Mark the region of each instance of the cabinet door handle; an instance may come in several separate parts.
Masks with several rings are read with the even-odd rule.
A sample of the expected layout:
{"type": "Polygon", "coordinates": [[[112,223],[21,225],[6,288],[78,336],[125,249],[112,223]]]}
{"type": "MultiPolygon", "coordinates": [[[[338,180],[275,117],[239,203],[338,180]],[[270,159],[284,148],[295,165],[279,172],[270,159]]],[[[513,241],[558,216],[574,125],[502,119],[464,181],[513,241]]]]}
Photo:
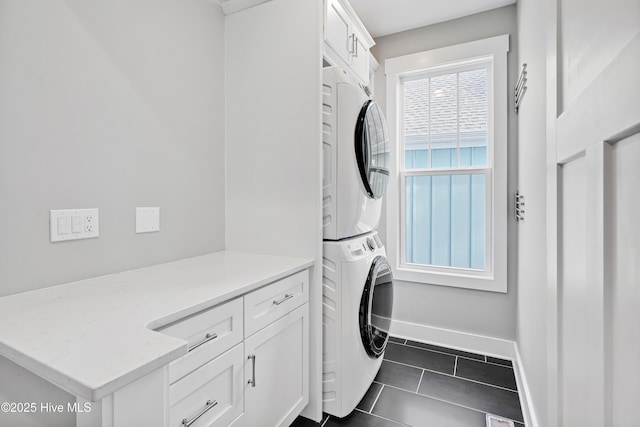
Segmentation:
{"type": "Polygon", "coordinates": [[[183,427],[189,427],[208,411],[217,405],[217,401],[213,400],[208,400],[206,403],[205,407],[190,420],[186,418],[182,420],[182,423],[181,423],[183,427]]]}
{"type": "Polygon", "coordinates": [[[255,373],[256,367],[255,369],[256,358],[255,354],[253,354],[248,356],[248,359],[252,360],[252,379],[248,380],[247,383],[247,384],[251,384],[254,389],[256,386],[256,378],[255,373]]]}
{"type": "Polygon", "coordinates": [[[293,298],[294,295],[291,293],[289,294],[285,294],[285,295],[282,299],[278,300],[273,300],[273,304],[275,305],[279,305],[288,300],[292,298],[293,298]]]}
{"type": "Polygon", "coordinates": [[[355,52],[355,45],[356,47],[355,40],[356,38],[355,33],[354,33],[349,36],[349,42],[350,46],[348,48],[348,53],[353,55],[355,52]]]}
{"type": "Polygon", "coordinates": [[[359,39],[354,35],[354,51],[355,57],[358,57],[358,43],[359,39]]]}
{"type": "Polygon", "coordinates": [[[190,352],[194,350],[204,344],[208,342],[217,338],[218,337],[216,333],[207,333],[204,339],[193,345],[189,347],[188,351],[190,352]]]}

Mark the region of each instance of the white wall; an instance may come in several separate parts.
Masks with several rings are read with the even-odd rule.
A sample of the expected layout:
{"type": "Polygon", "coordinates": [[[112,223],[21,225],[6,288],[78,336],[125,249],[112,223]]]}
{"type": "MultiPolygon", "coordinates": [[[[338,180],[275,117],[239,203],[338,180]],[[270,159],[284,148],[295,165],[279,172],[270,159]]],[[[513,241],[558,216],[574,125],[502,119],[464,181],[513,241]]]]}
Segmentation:
{"type": "MultiPolygon", "coordinates": [[[[0,207],[0,296],[224,249],[224,19],[217,5],[200,0],[115,0],[96,2],[77,0],[0,0],[0,207]],[[101,235],[98,239],[49,244],[49,209],[99,207],[101,235]],[[135,206],[161,207],[161,232],[151,234],[135,235],[135,206]]],[[[40,395],[28,395],[28,401],[64,402],[71,397],[4,359],[0,361],[0,384],[12,384],[14,393],[7,395],[9,386],[0,387],[0,401],[25,400],[20,386],[39,382],[40,395]]],[[[20,416],[19,425],[73,425],[67,414],[59,419],[20,416]]]]}
{"type": "Polygon", "coordinates": [[[227,249],[312,258],[316,264],[311,270],[310,293],[310,403],[303,415],[317,420],[321,419],[321,263],[322,238],[321,221],[321,116],[320,112],[321,66],[320,36],[322,17],[321,1],[273,0],[227,17],[226,29],[227,59],[226,87],[227,93],[227,181],[227,218],[226,239],[227,249]]]}
{"type": "Polygon", "coordinates": [[[558,57],[560,90],[558,94],[560,98],[560,113],[571,105],[579,95],[603,70],[609,63],[637,33],[640,20],[640,1],[636,0],[591,1],[577,0],[563,0],[559,2],[558,57]]]}
{"type": "MultiPolygon", "coordinates": [[[[498,338],[513,340],[516,335],[516,271],[515,266],[516,230],[511,210],[509,214],[508,245],[508,292],[504,294],[398,281],[394,281],[394,319],[407,322],[498,338]]],[[[378,38],[372,52],[381,65],[375,76],[375,94],[380,105],[385,105],[386,86],[384,61],[389,58],[505,34],[510,34],[510,51],[508,55],[509,78],[508,87],[513,88],[518,74],[517,53],[516,6],[508,6],[486,12],[438,24],[378,38]]],[[[509,91],[508,158],[508,193],[510,198],[516,190],[517,169],[517,125],[512,106],[512,91],[509,91]]],[[[383,216],[380,227],[381,237],[385,240],[385,220],[383,216]]]]}
{"type": "Polygon", "coordinates": [[[518,117],[518,139],[519,143],[518,174],[519,191],[525,196],[525,220],[518,224],[518,262],[517,341],[522,363],[527,379],[530,396],[535,414],[543,415],[546,411],[546,285],[546,183],[545,178],[546,160],[546,40],[540,29],[545,28],[546,16],[545,2],[536,0],[519,0],[517,7],[519,42],[518,51],[520,64],[527,63],[527,90],[521,104],[518,117]]]}

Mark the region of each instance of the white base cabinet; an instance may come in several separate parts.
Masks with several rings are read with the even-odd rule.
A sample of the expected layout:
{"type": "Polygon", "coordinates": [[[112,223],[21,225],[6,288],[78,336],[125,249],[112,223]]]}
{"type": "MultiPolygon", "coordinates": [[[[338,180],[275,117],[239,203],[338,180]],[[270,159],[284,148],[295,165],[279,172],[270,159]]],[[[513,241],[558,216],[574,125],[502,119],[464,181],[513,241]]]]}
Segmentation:
{"type": "Polygon", "coordinates": [[[308,402],[308,315],[309,311],[307,303],[248,338],[245,342],[245,372],[246,376],[244,426],[282,427],[289,426],[308,402]]]}
{"type": "MultiPolygon", "coordinates": [[[[188,354],[126,386],[98,402],[91,403],[91,412],[77,413],[77,427],[288,427],[309,402],[309,332],[308,271],[305,270],[264,286],[245,295],[156,329],[187,340],[191,346],[188,354]]],[[[78,406],[83,408],[87,401],[78,398],[78,406]]]]}

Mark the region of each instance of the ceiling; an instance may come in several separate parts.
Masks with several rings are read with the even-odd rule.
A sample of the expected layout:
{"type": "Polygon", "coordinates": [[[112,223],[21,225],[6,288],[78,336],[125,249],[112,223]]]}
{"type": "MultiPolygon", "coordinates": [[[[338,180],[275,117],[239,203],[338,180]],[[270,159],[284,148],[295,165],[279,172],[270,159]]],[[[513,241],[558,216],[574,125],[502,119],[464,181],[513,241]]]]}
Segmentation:
{"type": "Polygon", "coordinates": [[[367,29],[374,38],[453,19],[516,3],[516,0],[348,0],[367,29]]]}

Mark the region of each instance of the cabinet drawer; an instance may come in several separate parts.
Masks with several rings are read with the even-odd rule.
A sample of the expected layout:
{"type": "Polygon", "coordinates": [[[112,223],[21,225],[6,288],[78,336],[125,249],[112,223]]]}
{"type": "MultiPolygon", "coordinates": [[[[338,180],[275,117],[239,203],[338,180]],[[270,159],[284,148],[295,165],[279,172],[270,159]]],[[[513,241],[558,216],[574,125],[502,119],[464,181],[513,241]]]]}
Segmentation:
{"type": "Polygon", "coordinates": [[[170,408],[169,413],[169,427],[184,427],[185,423],[194,420],[190,427],[226,427],[243,413],[244,407],[243,387],[244,377],[243,373],[244,357],[243,343],[237,346],[199,368],[170,386],[169,395],[170,408]]]}
{"type": "Polygon", "coordinates": [[[158,331],[169,335],[187,340],[189,344],[189,353],[171,363],[169,367],[169,373],[170,383],[173,383],[243,340],[243,334],[242,297],[231,301],[195,314],[187,318],[180,320],[158,330],[158,331]]]}
{"type": "Polygon", "coordinates": [[[308,270],[305,270],[261,288],[248,294],[244,298],[245,330],[245,337],[249,336],[308,301],[308,270]]]}

